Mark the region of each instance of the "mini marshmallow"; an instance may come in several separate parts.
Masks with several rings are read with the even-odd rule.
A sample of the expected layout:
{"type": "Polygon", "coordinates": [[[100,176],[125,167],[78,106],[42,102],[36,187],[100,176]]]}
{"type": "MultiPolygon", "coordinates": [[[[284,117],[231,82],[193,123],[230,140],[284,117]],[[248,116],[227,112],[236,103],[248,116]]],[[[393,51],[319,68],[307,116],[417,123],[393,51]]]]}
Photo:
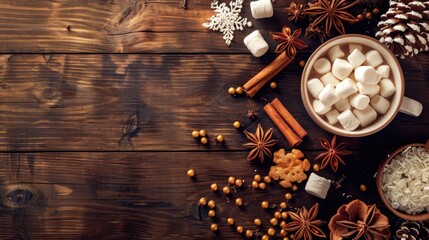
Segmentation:
{"type": "Polygon", "coordinates": [[[396,92],[396,88],[392,81],[389,79],[382,79],[380,82],[380,88],[381,86],[380,95],[386,98],[390,97],[391,96],[396,92]]]}
{"type": "Polygon", "coordinates": [[[272,17],[274,12],[271,0],[257,0],[259,1],[254,1],[250,2],[250,6],[252,15],[255,19],[265,18],[269,18],[272,17]]]}
{"type": "Polygon", "coordinates": [[[356,84],[360,94],[363,94],[369,96],[371,98],[376,95],[379,94],[380,90],[380,86],[378,85],[367,85],[360,82],[359,82],[356,84]]]}
{"type": "Polygon", "coordinates": [[[369,85],[373,85],[377,84],[380,79],[378,78],[380,78],[374,67],[368,66],[361,66],[356,68],[354,73],[356,80],[365,84],[369,85]]]}
{"type": "Polygon", "coordinates": [[[373,107],[378,113],[383,114],[384,114],[389,110],[390,106],[390,102],[386,99],[379,95],[377,95],[373,97],[370,102],[371,107],[373,107]]]}
{"type": "Polygon", "coordinates": [[[322,75],[330,71],[331,69],[331,63],[328,59],[324,58],[320,58],[314,62],[314,69],[318,74],[322,75]]]}
{"type": "Polygon", "coordinates": [[[388,65],[381,65],[377,67],[376,70],[381,77],[382,78],[389,78],[390,70],[390,66],[388,65]]]}
{"type": "Polygon", "coordinates": [[[331,184],[331,180],[325,178],[318,175],[314,173],[311,173],[305,186],[305,191],[312,195],[313,195],[322,199],[325,199],[329,190],[331,184]]]}
{"type": "Polygon", "coordinates": [[[347,46],[349,47],[349,51],[350,53],[354,51],[356,49],[360,51],[364,50],[363,49],[363,46],[359,44],[353,43],[351,43],[347,46]]]}
{"type": "Polygon", "coordinates": [[[366,57],[360,50],[356,49],[354,49],[347,58],[347,59],[354,69],[355,68],[356,68],[364,63],[366,59],[366,57]]]}
{"type": "Polygon", "coordinates": [[[366,108],[369,105],[370,99],[368,96],[358,93],[354,93],[356,94],[351,95],[349,99],[350,103],[351,106],[357,109],[362,110],[366,108]]]}
{"type": "Polygon", "coordinates": [[[341,82],[336,86],[335,91],[336,95],[340,98],[346,98],[358,91],[358,89],[356,85],[351,78],[347,78],[341,82]]]}
{"type": "Polygon", "coordinates": [[[332,109],[332,110],[325,114],[325,116],[327,119],[329,124],[331,125],[335,125],[338,121],[337,116],[338,118],[339,113],[336,109],[332,109]]]}
{"type": "Polygon", "coordinates": [[[375,50],[371,50],[366,53],[366,63],[374,68],[383,63],[383,59],[379,52],[375,50]]]}
{"type": "Polygon", "coordinates": [[[340,45],[336,45],[332,47],[328,52],[328,56],[331,62],[335,62],[333,61],[338,58],[342,58],[345,57],[345,54],[339,46],[340,45]]]}
{"type": "Polygon", "coordinates": [[[321,81],[317,78],[313,78],[307,81],[307,88],[310,94],[316,99],[318,99],[320,92],[323,90],[324,86],[321,81]]]}
{"type": "Polygon", "coordinates": [[[362,110],[354,109],[353,112],[360,122],[361,127],[365,127],[372,123],[372,122],[376,120],[377,116],[377,112],[370,106],[368,106],[368,107],[362,110]]]}
{"type": "Polygon", "coordinates": [[[333,84],[331,85],[336,86],[339,82],[340,84],[340,80],[335,77],[331,72],[329,72],[327,73],[320,78],[320,79],[324,85],[325,86],[329,84],[333,84]]]}
{"type": "Polygon", "coordinates": [[[269,48],[269,46],[261,34],[258,30],[254,31],[244,38],[244,43],[249,50],[252,54],[253,56],[258,57],[259,57],[265,54],[269,48]]]}
{"type": "Polygon", "coordinates": [[[339,79],[342,80],[346,78],[350,75],[353,70],[353,66],[347,61],[346,60],[337,58],[333,63],[332,68],[332,74],[339,79]]]}
{"type": "Polygon", "coordinates": [[[335,89],[333,85],[331,84],[329,84],[325,86],[320,93],[319,96],[320,101],[326,106],[331,106],[336,103],[339,99],[339,98],[335,93],[335,89]]]}
{"type": "Polygon", "coordinates": [[[348,98],[343,98],[345,99],[341,99],[334,104],[335,108],[340,112],[345,112],[343,111],[347,110],[351,108],[351,106],[349,102],[348,98]]]}
{"type": "Polygon", "coordinates": [[[340,123],[346,131],[347,130],[352,131],[356,129],[360,124],[359,120],[355,117],[351,110],[347,110],[338,115],[337,119],[338,119],[340,123]]]}
{"type": "Polygon", "coordinates": [[[313,104],[313,108],[316,113],[320,115],[323,115],[331,110],[332,107],[330,106],[325,106],[321,101],[316,99],[315,101],[314,99],[312,106],[313,104]]]}

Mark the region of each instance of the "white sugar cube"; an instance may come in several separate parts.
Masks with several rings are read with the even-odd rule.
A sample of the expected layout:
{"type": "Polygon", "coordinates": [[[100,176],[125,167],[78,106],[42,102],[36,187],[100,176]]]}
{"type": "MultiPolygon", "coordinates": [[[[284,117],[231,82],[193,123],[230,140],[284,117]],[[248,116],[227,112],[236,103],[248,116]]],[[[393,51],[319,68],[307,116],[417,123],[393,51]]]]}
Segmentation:
{"type": "Polygon", "coordinates": [[[371,107],[373,107],[378,113],[383,114],[384,114],[389,110],[390,106],[390,102],[386,99],[379,95],[377,95],[373,97],[370,102],[371,107]]]}
{"type": "Polygon", "coordinates": [[[346,110],[351,108],[351,106],[349,102],[348,98],[343,98],[345,99],[341,99],[334,104],[335,108],[340,112],[342,112],[346,110]]]}
{"type": "Polygon", "coordinates": [[[388,65],[381,65],[376,68],[377,73],[379,74],[381,78],[389,78],[390,70],[390,66],[388,65]]]}
{"type": "Polygon", "coordinates": [[[366,63],[374,68],[383,63],[383,59],[379,52],[376,50],[371,50],[366,53],[366,63]]]}
{"type": "Polygon", "coordinates": [[[380,82],[380,88],[381,86],[380,95],[386,98],[390,97],[391,96],[396,92],[396,88],[392,81],[389,79],[382,79],[380,82]]]}
{"type": "Polygon", "coordinates": [[[380,77],[379,75],[374,68],[375,67],[369,66],[360,66],[355,69],[354,73],[356,80],[365,84],[369,85],[373,85],[378,84],[379,79],[380,81],[380,77]]]}
{"type": "Polygon", "coordinates": [[[330,71],[331,69],[331,63],[328,59],[324,58],[320,58],[314,62],[314,69],[318,74],[322,75],[330,71]]]}
{"type": "Polygon", "coordinates": [[[365,54],[363,54],[360,50],[356,49],[354,49],[347,58],[347,59],[352,66],[354,68],[355,68],[362,65],[365,62],[366,58],[365,54]]]}
{"type": "Polygon", "coordinates": [[[335,93],[335,89],[333,85],[331,84],[329,84],[325,86],[320,93],[319,96],[320,101],[326,106],[331,106],[336,103],[339,99],[339,98],[335,93]]]}
{"type": "Polygon", "coordinates": [[[369,125],[376,120],[377,116],[377,112],[370,106],[368,106],[368,107],[362,110],[354,109],[353,112],[360,122],[361,127],[365,127],[369,125]]]}
{"type": "Polygon", "coordinates": [[[335,62],[333,61],[338,58],[342,58],[345,57],[345,53],[342,50],[339,45],[336,45],[332,47],[328,52],[328,56],[331,62],[335,62]]]}
{"type": "Polygon", "coordinates": [[[364,50],[363,49],[363,46],[359,44],[354,43],[350,43],[348,46],[349,50],[349,53],[354,52],[352,51],[356,49],[360,51],[364,50]]]}
{"type": "Polygon", "coordinates": [[[336,109],[332,109],[332,110],[325,114],[325,116],[327,119],[329,124],[334,125],[338,122],[337,116],[338,118],[339,113],[336,109]]]}
{"type": "Polygon", "coordinates": [[[307,88],[309,92],[314,98],[318,99],[318,97],[320,93],[324,87],[324,86],[321,81],[317,78],[313,78],[307,81],[307,88]]]}
{"type": "Polygon", "coordinates": [[[340,98],[346,98],[350,96],[352,94],[358,91],[358,89],[356,85],[352,79],[348,78],[346,78],[336,86],[335,91],[336,95],[340,98]]]}
{"type": "Polygon", "coordinates": [[[361,110],[365,109],[369,104],[370,100],[371,99],[367,96],[359,93],[355,93],[349,97],[350,105],[355,108],[361,110]]]}
{"type": "Polygon", "coordinates": [[[322,199],[325,199],[329,190],[331,183],[331,181],[314,173],[311,173],[305,186],[305,191],[312,195],[313,195],[322,199]]]}
{"type": "Polygon", "coordinates": [[[317,100],[314,100],[312,105],[315,112],[320,115],[323,115],[331,110],[332,107],[330,106],[325,106],[320,100],[316,99],[317,100]]]}
{"type": "Polygon", "coordinates": [[[332,68],[332,74],[339,79],[342,80],[346,78],[350,75],[353,70],[353,66],[346,60],[337,58],[333,63],[332,68]]]}
{"type": "Polygon", "coordinates": [[[379,94],[380,90],[381,89],[379,85],[367,85],[360,82],[359,82],[356,84],[359,91],[359,93],[369,96],[371,98],[376,95],[379,94]]]}
{"type": "Polygon", "coordinates": [[[338,115],[337,119],[338,119],[340,123],[346,131],[347,130],[352,131],[356,129],[360,124],[359,120],[355,117],[351,110],[348,109],[338,115]]]}
{"type": "Polygon", "coordinates": [[[340,84],[340,80],[335,77],[331,72],[329,72],[327,73],[320,78],[320,79],[324,85],[325,86],[329,84],[333,84],[331,85],[336,86],[339,82],[340,84]]]}

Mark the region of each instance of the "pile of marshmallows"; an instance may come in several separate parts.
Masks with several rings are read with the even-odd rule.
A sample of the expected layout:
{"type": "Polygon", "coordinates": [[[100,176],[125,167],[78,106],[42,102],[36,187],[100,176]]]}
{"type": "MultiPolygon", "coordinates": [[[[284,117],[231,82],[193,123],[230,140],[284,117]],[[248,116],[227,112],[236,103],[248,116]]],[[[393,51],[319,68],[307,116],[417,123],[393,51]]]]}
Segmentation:
{"type": "Polygon", "coordinates": [[[327,56],[317,59],[313,65],[315,74],[307,83],[307,88],[309,92],[314,98],[312,105],[315,112],[320,115],[324,115],[330,125],[334,125],[339,122],[345,130],[353,131],[359,127],[366,127],[377,119],[378,114],[383,115],[389,110],[390,106],[389,98],[396,92],[396,88],[392,80],[389,79],[390,70],[390,66],[383,63],[383,59],[379,52],[375,50],[370,50],[364,54],[362,45],[351,43],[348,46],[349,55],[347,56],[340,46],[336,45],[328,51],[327,56]]]}

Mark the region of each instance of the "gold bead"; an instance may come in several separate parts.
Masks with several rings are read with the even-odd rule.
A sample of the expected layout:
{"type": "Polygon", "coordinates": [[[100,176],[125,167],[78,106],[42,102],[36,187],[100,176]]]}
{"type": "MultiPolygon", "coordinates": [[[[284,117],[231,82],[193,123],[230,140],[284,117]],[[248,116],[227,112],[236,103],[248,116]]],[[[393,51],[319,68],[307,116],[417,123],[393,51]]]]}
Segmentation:
{"type": "Polygon", "coordinates": [[[264,182],[260,182],[262,183],[259,183],[259,188],[263,190],[264,189],[266,188],[266,184],[264,182]]]}
{"type": "Polygon", "coordinates": [[[238,198],[235,200],[235,204],[238,206],[242,206],[243,203],[242,198],[238,198]]]}
{"type": "Polygon", "coordinates": [[[235,177],[231,176],[228,178],[228,183],[232,185],[235,183],[235,177]]]}
{"type": "Polygon", "coordinates": [[[241,123],[239,121],[235,121],[233,124],[234,128],[238,129],[239,128],[241,127],[241,123]]]}
{"type": "Polygon", "coordinates": [[[261,240],[269,240],[269,236],[265,234],[261,237],[261,240]]]}
{"type": "Polygon", "coordinates": [[[233,225],[235,223],[234,219],[230,217],[230,218],[227,219],[228,226],[229,225],[233,225]]]}
{"type": "Polygon", "coordinates": [[[360,184],[360,190],[363,192],[367,190],[367,186],[364,184],[360,184]]]}
{"type": "Polygon", "coordinates": [[[205,137],[207,135],[206,130],[202,129],[199,131],[199,136],[201,137],[205,137]]]}
{"type": "Polygon", "coordinates": [[[216,205],[214,200],[210,200],[207,204],[209,208],[210,207],[211,208],[215,208],[216,205]]]}
{"type": "Polygon", "coordinates": [[[281,209],[286,209],[287,207],[287,203],[285,202],[281,202],[279,206],[280,206],[281,209]]]}
{"type": "Polygon", "coordinates": [[[270,84],[270,88],[275,89],[277,88],[277,83],[275,82],[271,82],[270,84]]]}
{"type": "Polygon", "coordinates": [[[214,210],[209,210],[208,212],[208,216],[211,217],[215,217],[216,214],[214,210]]]}
{"type": "Polygon", "coordinates": [[[320,170],[320,165],[318,164],[314,164],[313,166],[313,170],[316,172],[320,170]]]}
{"type": "Polygon", "coordinates": [[[280,234],[282,237],[286,237],[287,236],[287,232],[286,231],[282,229],[280,232],[280,234]]]}
{"type": "Polygon", "coordinates": [[[240,187],[242,186],[243,182],[241,179],[236,179],[235,182],[235,186],[240,187]]]}
{"type": "Polygon", "coordinates": [[[253,188],[257,189],[259,185],[257,181],[252,181],[252,185],[251,183],[252,188],[253,188]]]}
{"type": "Polygon", "coordinates": [[[193,132],[192,130],[192,135],[194,138],[198,138],[199,136],[199,131],[195,130],[193,132]]]}
{"type": "Polygon", "coordinates": [[[213,183],[210,185],[210,189],[213,191],[217,191],[218,190],[218,186],[217,183],[213,183]]]}
{"type": "Polygon", "coordinates": [[[283,219],[287,219],[288,215],[287,212],[282,212],[281,215],[282,220],[283,219]]]}
{"type": "Polygon", "coordinates": [[[253,231],[251,230],[246,230],[246,233],[245,234],[247,238],[249,238],[253,237],[253,231]]]}
{"type": "Polygon", "coordinates": [[[201,199],[200,197],[199,203],[201,206],[205,206],[207,203],[207,202],[206,198],[202,197],[201,199]]]}
{"type": "Polygon", "coordinates": [[[213,231],[217,231],[218,229],[218,225],[214,223],[212,224],[211,225],[211,230],[213,231]]]}
{"type": "Polygon", "coordinates": [[[261,219],[257,218],[254,219],[254,223],[256,226],[260,226],[262,224],[261,219]]]}
{"type": "Polygon", "coordinates": [[[285,199],[288,200],[292,199],[292,194],[290,193],[286,193],[285,195],[285,199]]]}
{"type": "Polygon", "coordinates": [[[304,67],[305,65],[305,61],[304,60],[300,60],[298,64],[300,67],[304,67]]]}
{"type": "Polygon", "coordinates": [[[278,219],[281,218],[281,213],[278,211],[277,211],[274,213],[274,217],[278,219]]]}
{"type": "Polygon", "coordinates": [[[257,174],[255,175],[254,176],[254,181],[259,182],[261,181],[261,176],[257,174]]]}
{"type": "Polygon", "coordinates": [[[299,187],[295,184],[293,184],[291,188],[293,190],[291,191],[296,191],[298,188],[299,187]]]}
{"type": "Polygon", "coordinates": [[[280,227],[283,228],[287,225],[286,221],[281,221],[280,223],[280,227]]]}
{"type": "Polygon", "coordinates": [[[270,228],[267,230],[267,234],[270,236],[274,236],[275,234],[275,229],[274,228],[270,228]]]}
{"type": "Polygon", "coordinates": [[[271,218],[270,221],[271,225],[275,226],[276,224],[277,226],[278,222],[277,218],[271,218]]]}
{"type": "Polygon", "coordinates": [[[225,188],[224,186],[222,190],[224,194],[229,194],[230,192],[230,188],[227,186],[225,186],[225,188]]]}
{"type": "Polygon", "coordinates": [[[243,92],[243,88],[240,86],[236,88],[235,91],[236,94],[241,95],[243,92]]]}
{"type": "Polygon", "coordinates": [[[243,226],[237,226],[236,231],[241,234],[241,232],[242,234],[244,230],[243,226]]]}
{"type": "Polygon", "coordinates": [[[269,206],[269,202],[267,201],[262,201],[261,204],[261,206],[263,209],[267,209],[269,206]]]}
{"type": "Polygon", "coordinates": [[[271,184],[271,177],[269,176],[264,176],[264,179],[265,183],[269,184],[270,182],[271,184]]]}
{"type": "Polygon", "coordinates": [[[190,169],[187,171],[187,175],[190,177],[194,177],[195,175],[195,173],[193,169],[190,169]]]}
{"type": "Polygon", "coordinates": [[[230,95],[234,95],[235,93],[235,88],[234,87],[230,87],[228,90],[228,92],[230,95]]]}
{"type": "Polygon", "coordinates": [[[217,135],[216,137],[216,141],[220,143],[224,141],[224,139],[222,135],[217,135]]]}
{"type": "Polygon", "coordinates": [[[205,145],[206,144],[208,143],[208,139],[206,137],[202,137],[200,140],[201,143],[205,145]]]}

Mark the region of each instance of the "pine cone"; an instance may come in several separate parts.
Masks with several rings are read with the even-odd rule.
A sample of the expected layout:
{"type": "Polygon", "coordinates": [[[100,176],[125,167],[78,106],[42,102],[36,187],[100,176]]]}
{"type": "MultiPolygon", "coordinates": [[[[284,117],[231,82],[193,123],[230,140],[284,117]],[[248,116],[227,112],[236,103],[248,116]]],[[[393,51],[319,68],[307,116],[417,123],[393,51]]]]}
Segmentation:
{"type": "Polygon", "coordinates": [[[421,222],[414,222],[406,221],[401,224],[400,228],[396,232],[396,239],[403,240],[425,240],[429,239],[429,221],[421,222]]]}
{"type": "Polygon", "coordinates": [[[403,58],[406,56],[413,56],[417,54],[421,51],[425,51],[429,50],[429,1],[397,0],[391,0],[389,10],[381,16],[381,20],[378,24],[379,31],[375,35],[379,40],[381,42],[385,44],[394,52],[396,56],[403,58]]]}

